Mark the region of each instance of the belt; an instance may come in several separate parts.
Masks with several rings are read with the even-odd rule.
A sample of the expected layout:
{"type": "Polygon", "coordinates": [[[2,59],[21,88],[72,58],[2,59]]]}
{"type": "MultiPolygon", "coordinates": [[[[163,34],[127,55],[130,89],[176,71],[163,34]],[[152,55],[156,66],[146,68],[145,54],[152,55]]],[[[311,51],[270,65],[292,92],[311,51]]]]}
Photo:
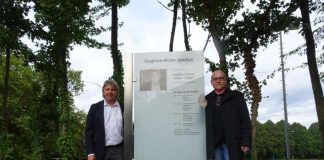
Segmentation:
{"type": "Polygon", "coordinates": [[[123,142],[115,145],[111,145],[105,146],[105,148],[112,147],[118,147],[123,145],[123,142]]]}

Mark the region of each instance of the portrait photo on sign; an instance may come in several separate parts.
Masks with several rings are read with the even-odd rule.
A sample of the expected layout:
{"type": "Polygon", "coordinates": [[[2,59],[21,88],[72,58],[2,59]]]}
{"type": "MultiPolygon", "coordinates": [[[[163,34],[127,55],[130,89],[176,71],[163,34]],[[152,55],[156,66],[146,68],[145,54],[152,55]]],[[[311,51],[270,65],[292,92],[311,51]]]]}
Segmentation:
{"type": "Polygon", "coordinates": [[[166,69],[151,69],[149,70],[140,70],[140,91],[152,91],[167,90],[167,78],[166,69]]]}

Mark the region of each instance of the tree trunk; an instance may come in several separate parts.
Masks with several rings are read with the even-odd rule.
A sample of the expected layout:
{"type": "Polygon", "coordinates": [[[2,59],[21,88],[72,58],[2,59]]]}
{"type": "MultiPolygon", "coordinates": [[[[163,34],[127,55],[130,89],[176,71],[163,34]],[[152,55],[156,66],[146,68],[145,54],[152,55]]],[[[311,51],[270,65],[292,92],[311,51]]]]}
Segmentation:
{"type": "MultiPolygon", "coordinates": [[[[214,34],[216,33],[211,33],[212,38],[213,42],[218,54],[219,58],[220,69],[223,70],[226,75],[229,76],[227,63],[226,58],[223,47],[221,40],[217,35],[214,34]]],[[[227,82],[227,84],[230,84],[230,80],[228,77],[227,82]]],[[[230,85],[227,86],[230,88],[230,85]]]]}
{"type": "Polygon", "coordinates": [[[59,76],[58,82],[61,82],[58,84],[62,87],[60,87],[63,93],[68,93],[68,89],[67,84],[68,86],[67,70],[68,66],[67,65],[67,47],[66,48],[63,46],[66,46],[62,44],[62,48],[59,49],[58,54],[58,61],[57,61],[59,76]]]}
{"type": "Polygon", "coordinates": [[[173,47],[175,32],[177,21],[177,14],[179,2],[177,1],[179,0],[175,0],[173,6],[174,4],[173,14],[173,18],[172,27],[170,41],[169,48],[169,52],[173,52],[173,47]]]}
{"type": "MultiPolygon", "coordinates": [[[[10,77],[9,79],[10,73],[10,56],[11,56],[9,47],[8,49],[7,47],[5,50],[6,59],[5,60],[4,79],[3,99],[3,104],[1,108],[0,106],[0,113],[2,110],[2,118],[3,118],[0,123],[1,124],[0,129],[0,143],[4,146],[11,146],[13,143],[9,135],[9,133],[11,133],[10,125],[11,125],[10,115],[9,104],[8,106],[9,96],[9,83],[10,77]]],[[[12,151],[9,150],[11,149],[5,148],[1,148],[0,153],[0,160],[5,160],[7,157],[8,156],[12,155],[12,151]]]]}
{"type": "MultiPolygon", "coordinates": [[[[316,59],[315,46],[314,39],[312,31],[309,13],[309,9],[308,0],[300,0],[300,1],[299,5],[302,17],[302,22],[303,30],[305,37],[307,48],[306,52],[308,65],[310,76],[315,102],[317,114],[322,142],[323,145],[324,143],[324,101],[323,92],[320,80],[319,75],[316,59]]],[[[322,146],[323,148],[324,150],[324,146],[322,146]]]]}
{"type": "Polygon", "coordinates": [[[117,0],[112,0],[112,20],[111,24],[112,22],[111,31],[111,50],[113,54],[117,54],[118,46],[118,11],[117,0]]]}
{"type": "Polygon", "coordinates": [[[71,130],[69,126],[71,117],[71,106],[72,104],[68,89],[68,79],[67,74],[68,66],[67,59],[69,51],[68,50],[69,43],[66,38],[62,38],[57,36],[58,35],[68,35],[67,31],[67,27],[65,24],[57,25],[57,30],[59,31],[55,36],[59,37],[54,41],[53,45],[51,46],[53,49],[49,51],[54,57],[54,70],[52,74],[53,76],[53,94],[51,97],[58,113],[58,122],[59,131],[58,129],[59,136],[56,141],[57,141],[59,151],[60,155],[63,159],[72,159],[72,152],[71,141],[73,141],[72,137],[69,137],[71,130]]]}
{"type": "Polygon", "coordinates": [[[10,49],[8,48],[6,48],[6,58],[5,62],[4,79],[4,83],[3,100],[3,129],[4,133],[8,133],[7,132],[9,128],[10,120],[10,116],[8,103],[9,95],[9,82],[10,64],[10,49]]]}
{"type": "Polygon", "coordinates": [[[2,50],[0,47],[0,65],[2,68],[2,59],[3,55],[2,50]]]}
{"type": "Polygon", "coordinates": [[[213,42],[216,49],[218,53],[219,58],[220,68],[225,71],[225,72],[228,76],[228,70],[227,65],[226,58],[223,47],[221,39],[214,33],[211,33],[213,42]]]}
{"type": "Polygon", "coordinates": [[[67,56],[68,52],[67,48],[68,48],[66,43],[62,40],[62,42],[59,42],[54,44],[57,48],[57,50],[54,50],[54,54],[56,54],[56,71],[55,84],[57,92],[55,96],[55,102],[59,112],[60,117],[59,121],[60,131],[60,135],[58,139],[57,139],[59,146],[60,153],[64,160],[65,159],[71,159],[72,157],[72,149],[70,141],[74,141],[73,140],[70,136],[69,138],[70,131],[69,122],[70,122],[71,103],[69,95],[68,88],[67,67],[68,69],[67,62],[67,56]]]}
{"type": "Polygon", "coordinates": [[[182,14],[183,31],[184,33],[184,40],[186,51],[190,51],[191,49],[189,44],[187,27],[186,23],[187,19],[186,14],[186,2],[185,0],[181,0],[182,14]]]}
{"type": "MultiPolygon", "coordinates": [[[[252,134],[252,147],[255,146],[256,146],[256,140],[258,139],[256,139],[257,123],[257,116],[258,112],[257,109],[259,105],[258,101],[256,104],[256,102],[252,102],[251,109],[252,113],[251,118],[252,134]]],[[[257,156],[257,150],[252,148],[252,154],[253,160],[257,160],[258,159],[257,156]]]]}
{"type": "Polygon", "coordinates": [[[63,47],[66,45],[61,44],[63,45],[59,46],[63,48],[61,48],[59,49],[57,57],[57,70],[58,74],[56,82],[57,83],[56,86],[58,86],[58,95],[57,95],[59,103],[59,110],[62,118],[61,119],[62,124],[61,125],[61,133],[65,136],[67,131],[66,131],[68,123],[67,121],[68,117],[69,107],[68,89],[67,86],[68,82],[67,73],[67,59],[66,61],[67,53],[67,49],[63,47]]]}
{"type": "MultiPolygon", "coordinates": [[[[257,78],[254,73],[255,64],[255,60],[252,58],[255,57],[252,53],[252,51],[249,47],[243,54],[244,60],[246,81],[248,82],[248,86],[252,93],[252,103],[251,110],[252,114],[251,116],[252,136],[252,146],[255,146],[256,142],[256,128],[257,128],[256,124],[257,120],[259,103],[261,100],[261,88],[257,79],[257,78]]],[[[252,150],[252,155],[253,159],[257,160],[257,154],[256,150],[252,150]]]]}
{"type": "MultiPolygon", "coordinates": [[[[224,71],[227,76],[228,74],[228,70],[226,58],[223,47],[222,41],[220,37],[216,33],[215,20],[212,18],[215,17],[213,10],[214,10],[214,5],[213,1],[209,0],[204,0],[203,3],[204,7],[206,10],[209,26],[208,28],[210,33],[215,47],[218,53],[219,58],[220,68],[224,71]]],[[[228,83],[229,85],[229,80],[228,83]]]]}
{"type": "Polygon", "coordinates": [[[117,0],[112,0],[112,18],[111,37],[111,52],[113,63],[113,70],[114,68],[112,79],[114,79],[119,85],[119,93],[123,93],[122,94],[119,98],[120,101],[123,101],[123,95],[124,89],[123,84],[123,74],[124,76],[122,61],[122,56],[119,50],[118,49],[118,5],[117,0]]]}

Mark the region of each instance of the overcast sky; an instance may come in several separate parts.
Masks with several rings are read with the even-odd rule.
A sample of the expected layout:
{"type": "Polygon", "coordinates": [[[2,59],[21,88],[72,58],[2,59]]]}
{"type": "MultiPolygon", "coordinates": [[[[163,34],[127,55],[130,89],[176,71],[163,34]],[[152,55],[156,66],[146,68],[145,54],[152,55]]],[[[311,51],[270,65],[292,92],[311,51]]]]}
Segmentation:
{"type": "MultiPolygon", "coordinates": [[[[136,1],[130,1],[130,4],[119,10],[119,22],[124,22],[122,28],[119,28],[119,43],[125,44],[119,48],[123,54],[128,54],[146,52],[168,52],[172,21],[172,12],[161,6],[158,1],[150,0],[138,0],[136,1]]],[[[113,70],[111,56],[109,51],[105,49],[101,50],[93,49],[89,49],[85,47],[75,46],[70,55],[71,69],[82,70],[82,79],[85,85],[83,93],[81,95],[74,97],[76,107],[88,113],[90,105],[98,101],[102,100],[101,86],[104,81],[112,75],[113,70]]],[[[312,123],[317,121],[316,111],[314,101],[309,75],[308,68],[303,69],[297,69],[286,73],[286,85],[287,97],[288,119],[289,123],[297,122],[307,127],[312,123]]],[[[275,122],[284,119],[283,104],[282,83],[281,72],[278,72],[273,79],[268,80],[268,84],[262,88],[262,95],[269,98],[263,98],[259,108],[258,120],[264,122],[270,119],[275,122]]],[[[279,40],[266,48],[258,50],[257,63],[255,72],[259,80],[262,80],[280,66],[280,57],[279,40]]],[[[202,50],[205,44],[208,33],[203,31],[200,26],[196,26],[192,23],[190,26],[190,33],[191,35],[189,43],[193,50],[202,50]]],[[[304,43],[304,39],[298,33],[298,31],[291,31],[287,34],[283,34],[283,38],[284,54],[304,43]]],[[[182,25],[181,20],[178,20],[177,28],[175,36],[174,51],[185,51],[183,40],[182,25]]],[[[213,44],[209,42],[204,56],[214,61],[218,61],[218,55],[213,44]]],[[[294,56],[286,60],[286,67],[291,67],[296,66],[303,62],[306,62],[306,57],[294,56]]],[[[211,73],[206,73],[205,80],[205,93],[209,93],[212,89],[209,82],[211,73]]],[[[110,33],[105,33],[97,38],[101,41],[110,42],[110,33]]],[[[110,19],[108,16],[97,23],[110,25],[110,19]]],[[[244,80],[244,74],[243,70],[237,70],[234,74],[244,80]]],[[[162,3],[166,4],[167,0],[161,0],[162,3]]],[[[207,64],[205,67],[207,72],[207,64]]]]}

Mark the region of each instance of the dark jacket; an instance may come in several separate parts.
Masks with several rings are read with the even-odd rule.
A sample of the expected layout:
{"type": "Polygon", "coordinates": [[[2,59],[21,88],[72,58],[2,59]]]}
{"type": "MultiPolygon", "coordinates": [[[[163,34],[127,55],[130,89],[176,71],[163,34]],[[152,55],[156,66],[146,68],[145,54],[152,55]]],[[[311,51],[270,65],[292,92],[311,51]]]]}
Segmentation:
{"type": "MultiPolygon", "coordinates": [[[[99,102],[91,105],[87,117],[85,133],[85,143],[87,155],[88,154],[94,153],[96,157],[97,160],[101,159],[104,153],[105,143],[105,139],[104,118],[104,102],[103,100],[99,102]]],[[[120,103],[121,110],[123,115],[124,108],[123,110],[123,105],[120,103]]]]}
{"type": "MultiPolygon", "coordinates": [[[[223,126],[225,137],[226,142],[228,146],[229,156],[229,160],[238,160],[243,159],[243,153],[240,148],[242,146],[248,146],[251,150],[251,123],[246,103],[244,97],[242,93],[237,91],[233,91],[227,88],[222,95],[221,106],[219,109],[223,126]]],[[[214,126],[214,110],[216,106],[216,94],[213,90],[212,92],[205,96],[208,103],[205,111],[206,115],[206,134],[207,160],[213,159],[216,145],[220,140],[221,133],[218,132],[214,133],[214,131],[221,127],[218,125],[214,126]]]]}

